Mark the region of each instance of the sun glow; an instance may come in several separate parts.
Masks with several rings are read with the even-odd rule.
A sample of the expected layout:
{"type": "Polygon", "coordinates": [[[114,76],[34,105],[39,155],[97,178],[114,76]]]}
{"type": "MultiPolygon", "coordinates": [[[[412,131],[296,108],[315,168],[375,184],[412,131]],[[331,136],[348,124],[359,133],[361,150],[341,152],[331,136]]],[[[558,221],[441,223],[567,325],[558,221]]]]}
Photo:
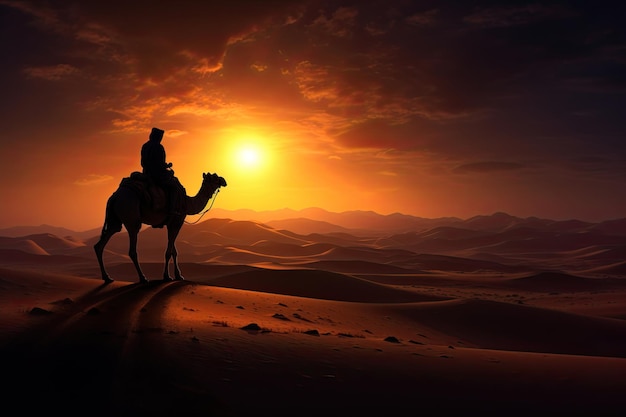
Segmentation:
{"type": "Polygon", "coordinates": [[[245,145],[238,150],[236,154],[236,158],[238,166],[248,169],[258,168],[262,162],[262,153],[257,147],[249,145],[245,145]]]}
{"type": "Polygon", "coordinates": [[[269,174],[271,170],[273,158],[270,143],[261,135],[257,133],[249,132],[242,133],[240,130],[231,132],[225,136],[224,161],[228,166],[228,171],[235,175],[248,180],[252,178],[258,178],[269,174]]]}

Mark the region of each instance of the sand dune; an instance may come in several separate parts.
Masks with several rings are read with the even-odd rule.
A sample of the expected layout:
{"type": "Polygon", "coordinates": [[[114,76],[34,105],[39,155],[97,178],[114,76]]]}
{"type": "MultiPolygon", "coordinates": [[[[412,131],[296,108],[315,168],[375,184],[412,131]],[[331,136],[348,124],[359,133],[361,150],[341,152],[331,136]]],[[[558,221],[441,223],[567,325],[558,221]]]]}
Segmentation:
{"type": "Polygon", "coordinates": [[[6,410],[18,410],[22,415],[169,416],[272,416],[491,415],[523,416],[622,415],[626,414],[626,285],[623,256],[626,243],[616,222],[604,225],[542,219],[521,219],[501,213],[469,219],[414,219],[399,215],[381,218],[370,212],[358,212],[353,219],[319,212],[317,221],[342,220],[341,229],[326,223],[292,221],[278,224],[296,224],[307,236],[250,221],[215,219],[182,230],[178,245],[180,266],[186,281],[162,282],[166,230],[146,228],[140,233],[139,260],[150,283],[138,285],[136,272],[127,255],[128,241],[124,232],[114,236],[104,255],[113,283],[104,286],[92,247],[98,237],[62,238],[42,233],[0,239],[0,365],[5,383],[3,403],[6,410]],[[417,251],[418,247],[442,248],[432,252],[417,251]],[[376,232],[368,234],[368,221],[376,232]]]}
{"type": "Polygon", "coordinates": [[[610,264],[587,269],[585,272],[589,274],[609,276],[618,276],[622,277],[626,276],[626,261],[621,261],[623,262],[618,262],[610,264]]]}
{"type": "Polygon", "coordinates": [[[419,324],[428,326],[455,338],[463,345],[489,349],[552,353],[593,356],[626,357],[626,321],[579,315],[534,307],[480,300],[454,300],[441,302],[421,303],[414,305],[392,306],[393,312],[405,314],[419,324]]]}
{"type": "Polygon", "coordinates": [[[82,241],[69,238],[61,238],[51,234],[33,234],[20,237],[0,237],[0,249],[16,249],[35,254],[64,254],[65,251],[81,247],[85,245],[82,241]]]}
{"type": "Polygon", "coordinates": [[[185,228],[181,235],[181,239],[191,241],[204,241],[205,237],[201,233],[201,239],[198,239],[197,233],[209,231],[217,234],[230,240],[230,244],[244,244],[251,245],[258,241],[269,240],[280,243],[308,243],[306,239],[301,238],[294,234],[285,233],[284,231],[279,231],[263,224],[247,221],[235,221],[227,219],[212,220],[205,222],[196,228],[185,228]]]}
{"type": "Polygon", "coordinates": [[[626,248],[622,245],[605,245],[603,246],[596,246],[588,247],[581,249],[579,253],[576,254],[577,256],[586,260],[601,261],[605,262],[614,260],[619,259],[626,259],[626,248]]]}
{"type": "MultiPolygon", "coordinates": [[[[505,216],[494,215],[478,220],[439,219],[434,223],[422,222],[422,229],[382,235],[380,230],[375,230],[369,235],[348,233],[312,233],[305,236],[286,230],[280,230],[255,222],[216,218],[183,227],[177,242],[182,261],[201,262],[216,256],[223,248],[228,247],[259,254],[283,257],[300,257],[302,261],[311,261],[311,255],[319,256],[318,260],[365,260],[389,264],[402,268],[426,270],[441,267],[421,265],[422,260],[414,259],[415,255],[427,255],[452,256],[459,259],[448,261],[466,264],[455,268],[468,272],[485,269],[509,273],[522,270],[543,269],[564,269],[595,274],[594,270],[623,261],[626,237],[604,225],[572,221],[559,222],[542,219],[509,219],[505,216]],[[491,261],[491,265],[470,265],[474,261],[491,261]]],[[[141,261],[154,262],[163,259],[167,239],[165,230],[146,227],[140,232],[138,249],[141,261]]],[[[48,253],[91,257],[92,247],[98,236],[82,240],[68,237],[56,239],[64,245],[40,238],[35,244],[48,253]]],[[[116,255],[114,263],[128,254],[128,238],[123,231],[114,236],[107,246],[107,251],[116,255]]],[[[35,252],[29,235],[9,241],[1,247],[35,252]]],[[[275,262],[274,259],[250,259],[250,263],[275,262]]],[[[444,260],[444,271],[447,266],[444,260]]]]}
{"type": "Polygon", "coordinates": [[[272,293],[291,295],[312,298],[359,302],[405,302],[423,300],[432,300],[438,298],[397,289],[346,275],[330,272],[315,270],[260,270],[239,273],[210,280],[211,285],[272,293]]]}
{"type": "MultiPolygon", "coordinates": [[[[3,317],[21,317],[10,321],[12,328],[1,327],[3,338],[2,365],[8,385],[6,407],[18,406],[25,413],[48,413],[108,415],[172,415],[251,416],[266,413],[283,416],[357,413],[364,416],[408,412],[441,415],[452,413],[485,413],[570,415],[574,412],[620,415],[626,408],[623,377],[626,367],[622,340],[626,333],[624,321],[599,319],[542,309],[476,300],[433,301],[415,294],[412,302],[403,302],[402,291],[382,291],[383,286],[371,286],[345,276],[333,276],[313,271],[302,279],[310,294],[299,296],[184,282],[138,284],[118,282],[103,287],[97,280],[3,269],[0,294],[3,317]],[[332,300],[338,286],[360,297],[371,297],[370,303],[332,300]],[[20,284],[20,288],[37,287],[37,294],[27,293],[13,309],[6,302],[22,291],[11,287],[20,284]],[[38,401],[28,401],[35,389],[38,401]]],[[[295,274],[260,270],[224,276],[221,284],[265,282],[263,290],[288,292],[295,274]]]]}
{"type": "Polygon", "coordinates": [[[618,287],[626,288],[626,280],[622,279],[603,279],[601,280],[576,276],[558,272],[543,272],[531,275],[506,281],[506,286],[513,288],[525,289],[529,291],[540,291],[544,292],[551,291],[571,292],[582,291],[589,291],[607,289],[618,287]]]}
{"type": "Polygon", "coordinates": [[[29,254],[40,255],[49,255],[51,254],[44,249],[34,241],[30,239],[23,238],[19,239],[7,238],[0,238],[0,249],[7,249],[18,250],[29,254]]]}
{"type": "Polygon", "coordinates": [[[45,247],[48,252],[53,253],[73,248],[84,246],[84,243],[70,238],[62,238],[52,234],[34,234],[23,237],[23,239],[31,240],[41,247],[45,247]]]}
{"type": "Polygon", "coordinates": [[[319,260],[321,261],[305,262],[298,264],[313,269],[325,270],[351,274],[411,274],[422,273],[423,271],[413,269],[409,269],[387,264],[358,260],[359,261],[353,260],[319,260]]]}
{"type": "Polygon", "coordinates": [[[327,222],[302,218],[295,219],[289,219],[269,221],[266,224],[278,230],[286,230],[303,235],[318,233],[322,234],[335,233],[349,233],[349,229],[327,222]]]}
{"type": "Polygon", "coordinates": [[[57,265],[64,266],[69,264],[85,262],[85,259],[80,257],[63,255],[50,255],[46,252],[37,254],[17,249],[0,249],[0,265],[16,265],[20,264],[25,265],[33,265],[37,267],[49,265],[57,265]]]}

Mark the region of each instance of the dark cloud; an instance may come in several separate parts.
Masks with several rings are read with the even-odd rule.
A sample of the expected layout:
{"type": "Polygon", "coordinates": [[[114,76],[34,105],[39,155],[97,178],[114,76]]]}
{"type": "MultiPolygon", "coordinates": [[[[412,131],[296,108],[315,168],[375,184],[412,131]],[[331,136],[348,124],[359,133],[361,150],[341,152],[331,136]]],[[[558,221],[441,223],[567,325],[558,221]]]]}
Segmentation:
{"type": "Polygon", "coordinates": [[[516,4],[508,5],[504,2],[499,5],[482,7],[465,17],[464,21],[486,28],[497,28],[527,25],[547,20],[556,19],[569,18],[575,15],[569,8],[557,3],[549,4],[534,3],[526,4],[516,4]]]}
{"type": "MultiPolygon", "coordinates": [[[[174,2],[123,1],[83,2],[64,0],[47,7],[37,2],[22,2],[13,8],[29,14],[38,27],[72,39],[73,51],[41,63],[45,67],[56,65],[88,66],[91,58],[93,71],[129,73],[138,78],[161,82],[177,71],[193,68],[197,73],[216,71],[224,61],[230,65],[222,74],[233,77],[250,74],[249,82],[262,88],[268,81],[249,70],[262,64],[275,73],[293,74],[307,62],[309,68],[324,68],[323,78],[317,73],[319,91],[334,90],[335,100],[328,103],[333,109],[367,118],[398,117],[390,108],[403,107],[414,115],[435,120],[458,117],[496,107],[501,97],[535,93],[533,85],[559,83],[591,87],[623,83],[624,61],[617,52],[624,44],[624,28],[613,13],[619,13],[621,6],[614,10],[584,3],[553,2],[549,4],[517,2],[474,2],[470,5],[447,2],[254,1],[204,2],[186,0],[174,2]],[[247,43],[249,47],[230,48],[238,40],[247,43]]],[[[311,97],[319,97],[309,82],[304,93],[311,97]]]]}
{"type": "Polygon", "coordinates": [[[525,167],[522,164],[509,162],[491,161],[486,161],[482,162],[478,162],[461,165],[455,168],[453,172],[460,173],[488,173],[504,171],[513,171],[521,169],[525,167]]]}
{"type": "Polygon", "coordinates": [[[94,45],[117,44],[133,59],[139,74],[160,79],[175,65],[180,52],[186,50],[215,64],[220,61],[230,40],[241,36],[272,19],[287,19],[295,2],[275,0],[261,1],[206,2],[184,0],[172,2],[134,1],[130,2],[117,0],[85,2],[62,0],[48,5],[37,2],[9,3],[13,7],[31,15],[35,24],[45,30],[71,37],[76,41],[94,45]]]}

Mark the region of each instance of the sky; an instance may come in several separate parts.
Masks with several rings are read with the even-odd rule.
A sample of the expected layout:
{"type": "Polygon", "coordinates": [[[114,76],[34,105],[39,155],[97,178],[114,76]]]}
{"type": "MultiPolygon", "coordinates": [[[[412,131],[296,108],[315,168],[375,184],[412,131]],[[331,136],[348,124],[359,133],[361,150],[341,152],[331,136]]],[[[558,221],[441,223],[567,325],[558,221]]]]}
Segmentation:
{"type": "Polygon", "coordinates": [[[363,210],[382,214],[401,213],[430,218],[454,216],[462,218],[504,212],[517,216],[598,221],[626,217],[626,32],[624,3],[596,1],[333,1],[306,0],[224,1],[0,1],[0,127],[0,151],[4,174],[0,178],[0,227],[46,224],[84,230],[102,226],[106,201],[123,178],[140,169],[140,149],[154,126],[166,130],[162,145],[188,195],[196,195],[204,172],[218,173],[229,183],[216,197],[214,208],[270,210],[319,207],[336,212],[363,210]]]}

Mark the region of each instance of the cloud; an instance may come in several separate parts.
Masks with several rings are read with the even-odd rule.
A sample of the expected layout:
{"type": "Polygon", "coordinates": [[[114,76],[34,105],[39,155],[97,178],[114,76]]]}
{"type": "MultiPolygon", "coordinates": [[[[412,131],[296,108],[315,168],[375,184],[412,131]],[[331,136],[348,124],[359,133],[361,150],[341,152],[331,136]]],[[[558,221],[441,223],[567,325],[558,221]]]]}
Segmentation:
{"type": "Polygon", "coordinates": [[[432,9],[424,12],[420,12],[413,14],[406,18],[406,22],[413,25],[420,26],[426,26],[434,24],[436,21],[436,17],[439,12],[439,9],[432,9]]]}
{"type": "Polygon", "coordinates": [[[478,162],[465,164],[458,166],[454,168],[454,172],[462,174],[467,173],[487,173],[507,171],[515,171],[524,168],[524,165],[517,163],[506,162],[492,161],[486,161],[482,162],[478,162]]]}
{"type": "Polygon", "coordinates": [[[88,176],[74,181],[74,184],[80,186],[91,186],[98,185],[109,182],[109,181],[113,180],[113,177],[109,175],[89,174],[88,176]]]}
{"type": "Polygon", "coordinates": [[[173,129],[175,130],[168,130],[166,134],[170,137],[172,137],[174,138],[187,135],[190,132],[178,130],[173,129]]]}
{"type": "Polygon", "coordinates": [[[464,21],[487,28],[510,27],[521,25],[526,25],[548,19],[555,18],[557,19],[570,17],[573,15],[566,8],[557,4],[549,6],[538,4],[527,4],[519,6],[509,6],[489,7],[481,9],[465,17],[464,21]]]}
{"type": "Polygon", "coordinates": [[[28,67],[23,70],[24,73],[33,78],[39,78],[51,81],[57,81],[71,76],[80,72],[76,67],[66,64],[58,64],[58,65],[38,67],[28,67]]]}
{"type": "Polygon", "coordinates": [[[333,101],[338,99],[338,91],[332,80],[331,72],[330,68],[318,65],[315,65],[308,61],[304,61],[297,64],[294,73],[295,81],[301,94],[308,100],[316,102],[323,100],[328,100],[333,101]]]}
{"type": "MultiPolygon", "coordinates": [[[[55,9],[46,9],[27,2],[19,8],[42,22],[42,27],[51,28],[73,40],[72,53],[79,51],[84,63],[80,70],[98,72],[90,78],[125,86],[117,93],[136,98],[135,106],[150,105],[151,95],[180,98],[179,110],[186,109],[201,115],[203,110],[187,102],[186,91],[200,86],[207,93],[211,89],[228,89],[233,100],[255,101],[255,96],[276,97],[291,95],[294,85],[302,97],[312,105],[356,119],[385,119],[392,123],[405,122],[413,118],[423,118],[435,121],[466,117],[491,105],[490,98],[506,85],[500,82],[527,68],[524,55],[515,60],[507,49],[508,33],[502,33],[501,40],[485,46],[486,37],[478,30],[467,32],[462,24],[452,30],[442,23],[451,19],[449,14],[406,2],[392,2],[388,5],[355,4],[348,7],[337,1],[323,3],[283,1],[209,3],[183,0],[176,2],[158,2],[146,13],[141,3],[120,1],[86,2],[69,7],[63,2],[55,9]]],[[[521,15],[542,15],[542,7],[525,10],[484,8],[469,14],[464,25],[483,28],[475,22],[490,22],[521,15]]],[[[68,75],[69,68],[32,70],[33,76],[55,79],[68,75]]]]}
{"type": "Polygon", "coordinates": [[[354,8],[344,7],[340,7],[332,13],[332,16],[328,17],[324,14],[322,14],[313,22],[312,26],[316,26],[332,36],[339,37],[345,37],[352,36],[356,28],[356,18],[358,14],[358,10],[354,8]]]}

